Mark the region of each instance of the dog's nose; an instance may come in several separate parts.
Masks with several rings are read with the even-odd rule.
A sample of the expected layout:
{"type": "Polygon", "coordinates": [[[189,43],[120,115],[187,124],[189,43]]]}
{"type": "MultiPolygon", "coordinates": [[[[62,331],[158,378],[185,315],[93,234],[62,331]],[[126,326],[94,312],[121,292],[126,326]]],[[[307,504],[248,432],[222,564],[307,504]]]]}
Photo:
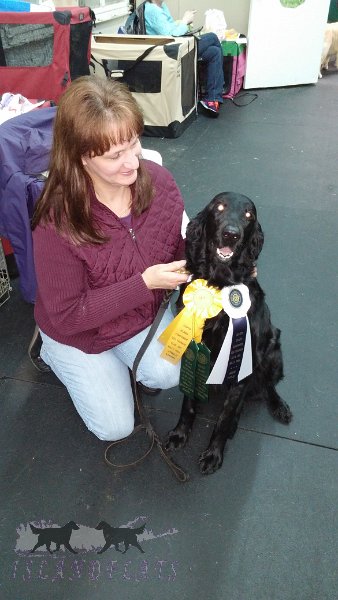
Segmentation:
{"type": "Polygon", "coordinates": [[[225,240],[229,240],[236,241],[238,240],[240,236],[240,232],[238,227],[232,226],[227,226],[227,227],[223,232],[223,237],[225,240]]]}

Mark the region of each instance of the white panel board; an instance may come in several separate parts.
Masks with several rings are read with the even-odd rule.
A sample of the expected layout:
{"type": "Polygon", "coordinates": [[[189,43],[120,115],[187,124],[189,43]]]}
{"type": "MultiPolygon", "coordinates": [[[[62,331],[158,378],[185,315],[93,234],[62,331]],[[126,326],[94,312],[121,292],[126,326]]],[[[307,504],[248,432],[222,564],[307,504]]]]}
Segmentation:
{"type": "Polygon", "coordinates": [[[249,17],[247,63],[244,85],[245,89],[252,88],[277,87],[313,83],[317,82],[319,70],[324,31],[327,20],[330,0],[251,0],[249,17]]]}

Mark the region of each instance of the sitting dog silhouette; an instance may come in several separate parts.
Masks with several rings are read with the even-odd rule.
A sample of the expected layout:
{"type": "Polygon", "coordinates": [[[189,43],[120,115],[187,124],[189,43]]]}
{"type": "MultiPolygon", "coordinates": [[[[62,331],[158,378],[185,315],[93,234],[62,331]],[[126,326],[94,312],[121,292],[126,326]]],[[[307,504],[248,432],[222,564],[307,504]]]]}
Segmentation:
{"type": "Polygon", "coordinates": [[[41,546],[46,545],[48,552],[52,553],[60,550],[60,546],[62,545],[66,548],[72,553],[77,554],[77,553],[71,546],[69,541],[73,530],[79,530],[79,526],[73,521],[71,521],[62,527],[48,528],[39,528],[31,524],[30,525],[33,534],[38,535],[38,539],[37,542],[31,551],[31,553],[41,546]],[[51,551],[50,547],[52,542],[55,543],[56,547],[54,551],[51,551]]]}
{"type": "Polygon", "coordinates": [[[124,553],[127,551],[130,546],[134,546],[140,550],[140,552],[144,553],[143,549],[142,549],[137,540],[137,535],[143,533],[146,524],[144,524],[138,528],[116,528],[112,527],[107,523],[105,521],[101,521],[96,527],[95,529],[103,531],[103,535],[105,540],[105,544],[98,554],[101,554],[110,548],[112,544],[115,548],[115,550],[124,553]],[[119,550],[119,544],[123,542],[124,544],[124,551],[119,550]]]}

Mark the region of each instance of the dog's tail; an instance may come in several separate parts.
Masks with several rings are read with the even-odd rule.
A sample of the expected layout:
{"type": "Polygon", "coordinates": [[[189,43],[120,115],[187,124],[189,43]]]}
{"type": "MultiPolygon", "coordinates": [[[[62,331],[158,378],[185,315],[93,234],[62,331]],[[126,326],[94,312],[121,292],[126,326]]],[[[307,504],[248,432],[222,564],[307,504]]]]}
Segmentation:
{"type": "Polygon", "coordinates": [[[145,529],[146,523],[144,523],[141,527],[133,529],[133,531],[136,533],[134,534],[139,534],[143,533],[144,529],[145,529]]]}
{"type": "Polygon", "coordinates": [[[36,527],[30,523],[30,525],[29,523],[32,533],[37,534],[39,534],[41,531],[41,529],[36,527]]]}

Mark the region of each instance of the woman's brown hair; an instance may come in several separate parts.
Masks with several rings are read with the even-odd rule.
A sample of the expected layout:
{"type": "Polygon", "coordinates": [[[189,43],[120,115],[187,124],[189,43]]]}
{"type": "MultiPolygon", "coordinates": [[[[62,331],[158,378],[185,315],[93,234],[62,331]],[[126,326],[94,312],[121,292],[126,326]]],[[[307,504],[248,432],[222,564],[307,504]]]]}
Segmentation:
{"type": "MultiPolygon", "coordinates": [[[[62,96],[59,103],[54,124],[53,141],[50,160],[49,173],[43,192],[36,205],[32,222],[33,229],[40,223],[53,222],[59,231],[76,242],[103,243],[107,238],[93,225],[91,214],[91,181],[82,163],[82,156],[100,156],[109,150],[112,145],[118,145],[142,134],[144,126],[143,115],[138,105],[126,86],[122,83],[89,75],[78,78],[73,82],[62,96]]],[[[153,197],[153,188],[150,176],[140,160],[137,181],[131,186],[132,196],[132,212],[137,215],[144,211],[149,205],[153,197]]]]}

